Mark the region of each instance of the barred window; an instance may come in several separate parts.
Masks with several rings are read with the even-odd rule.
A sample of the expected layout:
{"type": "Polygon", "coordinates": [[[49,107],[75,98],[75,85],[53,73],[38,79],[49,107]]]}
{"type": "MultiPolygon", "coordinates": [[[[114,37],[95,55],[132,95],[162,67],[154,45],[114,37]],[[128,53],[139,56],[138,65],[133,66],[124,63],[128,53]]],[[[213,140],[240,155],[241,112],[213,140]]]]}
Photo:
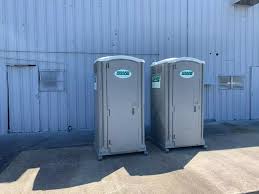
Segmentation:
{"type": "Polygon", "coordinates": [[[220,89],[240,89],[240,90],[244,89],[244,84],[245,84],[244,80],[244,76],[218,76],[219,86],[220,89]]]}
{"type": "Polygon", "coordinates": [[[218,76],[219,84],[219,88],[222,89],[231,89],[231,76],[218,76]]]}
{"type": "Polygon", "coordinates": [[[244,89],[244,76],[232,76],[232,88],[235,89],[244,89]]]}

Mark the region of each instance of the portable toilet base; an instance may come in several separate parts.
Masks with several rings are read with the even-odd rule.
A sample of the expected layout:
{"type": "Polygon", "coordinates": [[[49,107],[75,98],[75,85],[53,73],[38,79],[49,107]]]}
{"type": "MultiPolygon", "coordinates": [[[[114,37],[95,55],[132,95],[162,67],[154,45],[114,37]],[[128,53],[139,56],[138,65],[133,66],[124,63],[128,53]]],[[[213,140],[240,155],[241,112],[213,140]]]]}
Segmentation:
{"type": "Polygon", "coordinates": [[[203,135],[203,67],[205,63],[197,59],[189,58],[173,58],[153,63],[151,67],[152,71],[151,107],[152,137],[153,142],[167,152],[172,148],[185,147],[202,146],[206,147],[203,135]]]}
{"type": "Polygon", "coordinates": [[[144,115],[144,60],[139,59],[127,56],[113,56],[111,57],[106,57],[97,59],[94,66],[95,76],[95,84],[94,82],[96,105],[95,117],[96,127],[95,146],[97,153],[98,159],[101,160],[103,156],[136,152],[143,152],[147,154],[145,142],[144,115]]]}

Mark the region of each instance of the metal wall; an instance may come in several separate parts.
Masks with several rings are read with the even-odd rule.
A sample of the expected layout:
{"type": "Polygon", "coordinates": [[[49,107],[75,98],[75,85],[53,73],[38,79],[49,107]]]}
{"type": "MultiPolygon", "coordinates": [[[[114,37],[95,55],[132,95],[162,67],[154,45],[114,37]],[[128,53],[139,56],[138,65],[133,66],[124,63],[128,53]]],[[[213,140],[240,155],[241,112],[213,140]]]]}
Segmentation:
{"type": "Polygon", "coordinates": [[[201,59],[206,61],[205,72],[206,84],[205,88],[206,116],[207,119],[225,120],[231,120],[250,119],[250,66],[259,66],[259,19],[259,5],[250,7],[246,6],[232,6],[233,1],[221,0],[189,0],[188,33],[188,55],[194,57],[201,59]],[[219,90],[217,76],[219,75],[240,75],[245,77],[245,85],[244,90],[219,90]]]}
{"type": "Polygon", "coordinates": [[[124,54],[146,59],[146,128],[149,129],[150,123],[150,112],[149,107],[150,99],[150,73],[149,66],[153,61],[170,57],[191,56],[207,61],[205,98],[206,102],[206,118],[219,120],[240,119],[249,119],[249,66],[259,65],[259,19],[259,6],[249,7],[236,7],[231,4],[232,0],[112,0],[0,0],[0,129],[1,133],[6,133],[8,126],[8,101],[6,75],[6,65],[19,64],[36,64],[40,70],[53,69],[63,69],[66,73],[66,93],[52,92],[40,93],[40,131],[66,130],[69,125],[76,129],[94,129],[93,115],[93,63],[96,58],[107,55],[124,54]],[[246,86],[244,91],[219,91],[216,78],[217,74],[241,74],[246,76],[246,86]],[[214,55],[219,52],[219,56],[214,55]]]}

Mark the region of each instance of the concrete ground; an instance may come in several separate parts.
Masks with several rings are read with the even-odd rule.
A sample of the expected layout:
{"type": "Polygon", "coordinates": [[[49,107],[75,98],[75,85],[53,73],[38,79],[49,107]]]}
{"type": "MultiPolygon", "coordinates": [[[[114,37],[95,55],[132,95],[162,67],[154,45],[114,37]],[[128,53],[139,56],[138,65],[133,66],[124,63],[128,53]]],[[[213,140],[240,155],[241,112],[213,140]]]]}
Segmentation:
{"type": "Polygon", "coordinates": [[[132,154],[108,157],[102,161],[98,162],[92,147],[87,144],[91,143],[93,135],[86,132],[59,133],[22,136],[13,135],[0,138],[0,155],[2,159],[2,172],[0,175],[0,193],[40,193],[44,192],[51,193],[167,193],[242,193],[259,191],[259,121],[248,121],[246,122],[211,123],[206,124],[205,135],[206,142],[208,146],[208,151],[201,148],[194,148],[176,149],[167,154],[162,152],[156,147],[147,141],[147,143],[150,154],[147,157],[142,154],[132,154]],[[8,165],[9,161],[14,160],[8,165]]]}
{"type": "Polygon", "coordinates": [[[23,151],[34,150],[50,149],[68,147],[72,147],[85,146],[92,145],[93,137],[94,136],[93,132],[85,131],[75,131],[71,132],[59,132],[47,133],[25,134],[11,134],[0,136],[0,174],[17,155],[23,151]]]}

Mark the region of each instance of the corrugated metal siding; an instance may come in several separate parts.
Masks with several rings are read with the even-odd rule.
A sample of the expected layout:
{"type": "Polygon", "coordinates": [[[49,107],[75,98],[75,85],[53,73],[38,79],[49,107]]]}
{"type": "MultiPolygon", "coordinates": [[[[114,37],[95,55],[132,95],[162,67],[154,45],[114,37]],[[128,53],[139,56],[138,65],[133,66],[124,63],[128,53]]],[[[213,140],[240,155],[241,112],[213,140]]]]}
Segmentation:
{"type": "Polygon", "coordinates": [[[6,66],[0,65],[0,83],[2,83],[0,89],[0,122],[0,134],[4,134],[5,133],[7,128],[8,128],[8,116],[7,99],[7,89],[5,83],[7,78],[6,77],[6,66]]]}
{"type": "Polygon", "coordinates": [[[206,113],[205,117],[209,119],[224,120],[230,120],[249,119],[250,113],[250,67],[253,66],[259,65],[259,46],[259,21],[256,19],[259,15],[259,6],[250,7],[242,6],[233,6],[231,1],[221,0],[222,1],[193,0],[189,0],[189,23],[188,50],[189,56],[196,57],[206,61],[206,68],[205,72],[206,82],[207,83],[205,97],[206,101],[206,113]],[[245,76],[245,90],[220,90],[217,85],[217,75],[241,75],[245,76]]]}
{"type": "Polygon", "coordinates": [[[146,127],[149,128],[150,122],[149,104],[150,100],[150,79],[149,66],[152,61],[169,57],[191,56],[206,60],[206,82],[210,84],[205,88],[206,110],[206,118],[219,120],[238,119],[246,119],[249,115],[249,83],[248,66],[259,64],[259,21],[254,18],[259,18],[259,6],[248,8],[233,7],[230,0],[141,0],[34,0],[0,0],[0,62],[1,70],[0,117],[0,127],[3,132],[7,127],[7,106],[5,72],[5,65],[14,63],[21,64],[28,63],[38,65],[39,69],[65,69],[67,77],[65,94],[59,93],[40,93],[40,126],[42,131],[55,130],[65,130],[69,125],[77,129],[90,129],[94,128],[93,115],[93,63],[96,58],[107,55],[120,54],[132,55],[146,60],[146,127]],[[216,85],[216,78],[217,74],[246,74],[246,91],[219,91],[216,85]],[[219,57],[215,56],[216,52],[219,52],[219,57]]]}

